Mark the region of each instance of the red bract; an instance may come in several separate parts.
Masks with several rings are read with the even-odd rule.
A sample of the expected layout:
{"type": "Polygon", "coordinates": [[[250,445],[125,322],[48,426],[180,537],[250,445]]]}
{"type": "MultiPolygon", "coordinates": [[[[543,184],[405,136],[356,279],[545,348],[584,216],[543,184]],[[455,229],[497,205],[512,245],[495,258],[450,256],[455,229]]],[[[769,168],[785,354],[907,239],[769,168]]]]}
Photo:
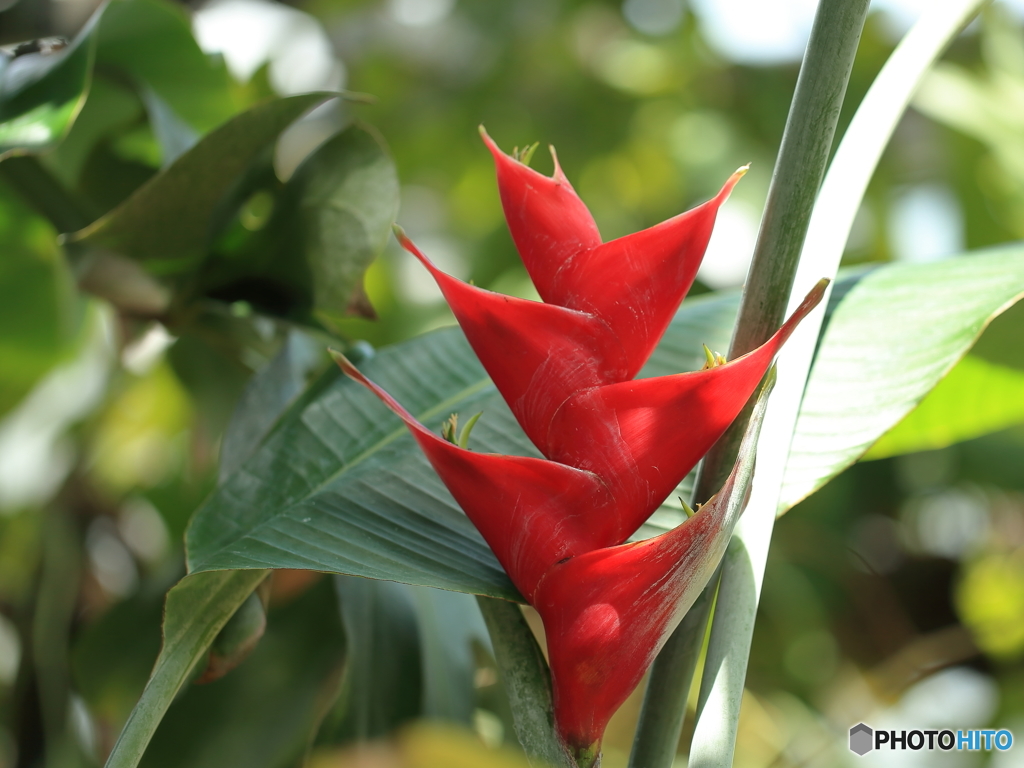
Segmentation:
{"type": "Polygon", "coordinates": [[[737,416],[797,323],[820,301],[825,285],[821,283],[769,341],[744,357],[695,372],[633,381],[660,339],[698,270],[719,208],[745,169],[736,172],[713,200],[650,229],[603,244],[593,220],[558,166],[550,179],[505,154],[481,131],[496,163],[502,203],[516,246],[544,302],[527,301],[480,289],[440,272],[398,229],[399,240],[433,275],[478,357],[519,422],[545,459],[473,453],[431,432],[339,355],[344,372],[369,388],[404,421],[447,487],[490,545],[513,582],[543,617],[551,662],[558,732],[574,756],[594,754],[608,719],[636,685],[663,642],[707,582],[728,541],[738,510],[713,501],[677,529],[639,544],[623,544],[689,472],[737,416]]]}

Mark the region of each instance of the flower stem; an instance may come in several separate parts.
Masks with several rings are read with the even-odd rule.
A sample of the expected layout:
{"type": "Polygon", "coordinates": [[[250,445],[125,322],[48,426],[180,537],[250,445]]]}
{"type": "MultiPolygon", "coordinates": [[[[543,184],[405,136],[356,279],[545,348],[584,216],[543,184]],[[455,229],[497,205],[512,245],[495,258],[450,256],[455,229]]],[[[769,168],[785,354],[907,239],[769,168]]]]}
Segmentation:
{"type": "MultiPolygon", "coordinates": [[[[689,757],[691,766],[717,766],[731,762],[755,615],[771,535],[785,474],[786,461],[823,314],[823,305],[805,321],[780,358],[780,386],[765,421],[765,449],[758,454],[758,482],[751,495],[749,508],[725,559],[698,702],[697,723],[689,757]]],[[[850,228],[874,168],[921,77],[982,4],[984,0],[954,0],[929,7],[891,56],[860,105],[835,156],[804,230],[806,235],[794,280],[793,293],[799,296],[810,282],[836,273],[850,228]]],[[[815,44],[813,35],[807,61],[815,44]]]]}
{"type": "Polygon", "coordinates": [[[532,766],[557,768],[574,768],[554,731],[554,719],[549,668],[518,604],[478,595],[477,600],[491,639],[499,673],[509,698],[517,737],[532,766]]]}
{"type": "MultiPolygon", "coordinates": [[[[819,5],[792,102],[728,356],[731,360],[758,347],[779,327],[786,312],[814,202],[823,177],[856,51],[869,5],[869,0],[822,0],[819,5]]],[[[635,759],[632,765],[661,768],[671,765],[696,656],[707,620],[699,614],[680,626],[652,667],[651,678],[659,682],[645,700],[636,743],[652,741],[642,763],[635,759]],[[661,718],[659,712],[673,713],[661,718]]],[[[750,405],[706,456],[695,489],[694,500],[706,501],[723,482],[731,469],[749,416],[750,405]]],[[[739,703],[727,712],[728,721],[716,724],[718,737],[712,744],[713,757],[701,764],[728,765],[732,762],[739,703]]],[[[704,596],[705,614],[710,610],[710,596],[704,596]]],[[[713,578],[705,591],[712,592],[718,581],[713,578]]],[[[739,681],[740,693],[746,664],[739,681]]]]}

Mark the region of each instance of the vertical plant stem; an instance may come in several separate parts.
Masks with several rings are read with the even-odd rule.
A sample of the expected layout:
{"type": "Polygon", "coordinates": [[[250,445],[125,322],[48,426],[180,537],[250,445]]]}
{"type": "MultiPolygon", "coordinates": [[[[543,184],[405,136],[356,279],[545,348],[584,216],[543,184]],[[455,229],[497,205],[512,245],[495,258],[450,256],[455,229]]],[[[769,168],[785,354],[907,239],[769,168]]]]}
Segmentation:
{"type": "Polygon", "coordinates": [[[531,764],[538,767],[572,768],[572,763],[555,734],[550,674],[547,663],[518,605],[503,600],[479,596],[477,600],[491,639],[498,668],[509,698],[517,736],[531,764]]]}
{"type": "MultiPolygon", "coordinates": [[[[769,338],[785,317],[812,209],[825,169],[870,0],[821,0],[817,12],[791,106],[735,328],[729,355],[731,359],[751,351],[769,338]]],[[[646,698],[638,731],[658,744],[644,768],[668,768],[675,754],[666,747],[677,739],[682,720],[678,715],[659,724],[671,731],[656,737],[647,733],[658,730],[656,713],[663,709],[677,711],[680,698],[684,704],[707,621],[698,615],[688,623],[696,638],[673,638],[655,661],[651,678],[659,680],[659,688],[646,698]]],[[[710,722],[698,720],[690,762],[700,765],[731,765],[739,703],[739,698],[723,710],[726,721],[715,723],[715,733],[709,733],[710,722]]],[[[704,502],[722,484],[732,465],[749,416],[749,405],[704,459],[693,499],[704,502]]],[[[737,581],[730,563],[744,560],[732,545],[723,562],[720,589],[737,581]]],[[[746,668],[745,656],[737,679],[731,679],[730,695],[741,697],[746,668]]],[[[706,702],[705,687],[715,685],[716,675],[707,675],[707,666],[702,681],[701,703],[706,702]]],[[[705,590],[714,590],[715,578],[705,590]]],[[[710,596],[701,598],[709,606],[710,596]]]]}
{"type": "MultiPolygon", "coordinates": [[[[730,348],[730,359],[747,353],[767,340],[785,317],[814,203],[823,178],[845,93],[869,4],[868,0],[820,0],[790,110],[730,348]]],[[[731,766],[760,584],[759,574],[741,535],[730,546],[723,561],[718,600],[698,702],[697,719],[690,755],[690,766],[731,766]],[[740,637],[748,638],[741,647],[729,642],[740,637]]],[[[706,482],[714,487],[731,465],[747,416],[743,413],[705,460],[699,489],[707,493],[706,482]]],[[[765,443],[779,451],[778,438],[769,431],[765,443]]],[[[789,384],[803,390],[803,380],[789,384]]],[[[791,433],[784,439],[787,450],[791,433]]]]}
{"type": "MultiPolygon", "coordinates": [[[[779,358],[780,385],[765,420],[763,445],[758,454],[758,472],[746,515],[725,558],[698,705],[698,721],[690,754],[691,766],[723,766],[731,763],[753,626],[790,443],[824,312],[824,303],[804,321],[779,358]]],[[[789,309],[798,302],[805,288],[822,276],[835,276],[849,231],[870,177],[920,79],[953,37],[983,4],[982,0],[957,0],[931,6],[890,58],[860,106],[835,157],[812,214],[803,228],[806,238],[793,280],[789,309]]],[[[745,352],[744,340],[757,338],[753,332],[745,335],[737,331],[733,347],[745,352]]],[[[813,33],[803,69],[810,64],[816,43],[813,33]]],[[[829,2],[824,1],[819,11],[819,21],[829,2]]],[[[761,237],[770,225],[766,215],[761,237]]]]}

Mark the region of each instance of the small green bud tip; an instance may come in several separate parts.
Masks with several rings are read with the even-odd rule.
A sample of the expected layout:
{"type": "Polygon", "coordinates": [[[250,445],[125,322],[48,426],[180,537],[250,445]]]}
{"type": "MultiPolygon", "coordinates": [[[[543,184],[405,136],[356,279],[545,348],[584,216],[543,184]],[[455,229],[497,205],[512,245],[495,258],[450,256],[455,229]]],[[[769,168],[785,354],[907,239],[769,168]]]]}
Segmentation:
{"type": "Polygon", "coordinates": [[[702,344],[705,355],[706,361],[701,370],[706,370],[720,366],[725,365],[727,361],[725,357],[718,353],[713,352],[706,344],[702,344]]]}
{"type": "Polygon", "coordinates": [[[461,449],[468,449],[468,442],[470,434],[473,428],[482,415],[482,412],[478,412],[469,419],[459,434],[457,444],[461,449]]]}
{"type": "Polygon", "coordinates": [[[397,240],[404,245],[409,240],[404,230],[401,226],[396,223],[392,223],[392,230],[397,240]]]}
{"type": "Polygon", "coordinates": [[[600,768],[601,760],[600,742],[599,741],[585,747],[575,747],[571,749],[572,756],[577,768],[600,768]]]}
{"type": "Polygon", "coordinates": [[[684,501],[682,497],[679,497],[679,500],[682,506],[682,508],[688,519],[693,516],[696,512],[684,501]]]}
{"type": "Polygon", "coordinates": [[[441,435],[443,439],[450,443],[457,445],[458,413],[452,413],[443,423],[441,429],[441,435]]]}
{"type": "Polygon", "coordinates": [[[460,431],[458,427],[458,413],[452,413],[443,423],[441,429],[441,434],[442,438],[456,446],[463,449],[467,449],[469,437],[472,430],[476,423],[482,415],[481,411],[470,418],[460,431]]]}
{"type": "Polygon", "coordinates": [[[703,344],[703,349],[705,354],[706,360],[705,368],[709,368],[714,367],[716,360],[715,355],[709,347],[705,344],[703,344]]]}

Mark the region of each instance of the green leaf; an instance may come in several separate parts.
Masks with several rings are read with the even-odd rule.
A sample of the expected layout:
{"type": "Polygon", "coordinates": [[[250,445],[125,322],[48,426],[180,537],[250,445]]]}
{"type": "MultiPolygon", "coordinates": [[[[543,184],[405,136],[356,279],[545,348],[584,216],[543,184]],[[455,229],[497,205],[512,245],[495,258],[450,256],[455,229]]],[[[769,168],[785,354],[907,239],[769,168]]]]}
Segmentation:
{"type": "Polygon", "coordinates": [[[414,604],[420,630],[424,675],[423,715],[428,718],[448,720],[470,725],[476,704],[474,678],[477,667],[473,644],[489,647],[488,633],[476,602],[471,596],[443,590],[406,586],[414,604]]]}
{"type": "Polygon", "coordinates": [[[193,37],[190,19],[183,7],[165,0],[112,0],[103,10],[97,33],[96,64],[106,69],[116,69],[126,74],[139,85],[145,85],[193,128],[202,133],[222,123],[235,112],[236,105],[232,95],[232,83],[222,58],[206,56],[193,37]]]}
{"type": "Polygon", "coordinates": [[[268,611],[266,633],[247,661],[224,678],[210,684],[190,686],[170,707],[141,763],[142,768],[280,768],[301,765],[312,731],[321,716],[326,699],[337,686],[344,660],[344,636],[334,603],[335,599],[329,580],[324,579],[296,598],[268,611]]]}
{"type": "MultiPolygon", "coordinates": [[[[329,325],[342,318],[349,309],[357,292],[361,290],[363,273],[387,242],[391,225],[398,211],[399,187],[396,169],[376,137],[362,127],[352,126],[325,143],[305,160],[289,181],[285,192],[292,191],[296,215],[292,218],[301,229],[298,241],[304,248],[312,279],[314,315],[329,325]]],[[[291,238],[286,244],[287,253],[295,248],[296,240],[291,238]]]]}
{"type": "Polygon", "coordinates": [[[76,189],[89,156],[98,142],[105,136],[115,130],[123,130],[138,122],[143,113],[141,103],[130,88],[98,75],[92,78],[88,96],[80,113],[64,139],[54,150],[41,156],[38,160],[69,189],[76,189]]]}
{"type": "MultiPolygon", "coordinates": [[[[402,426],[370,393],[331,369],[288,411],[253,457],[225,481],[194,517],[186,538],[192,571],[273,566],[307,568],[515,598],[519,597],[478,532],[464,516],[402,426]]],[[[435,426],[455,408],[482,410],[487,414],[473,432],[477,449],[508,453],[533,451],[489,381],[460,332],[451,330],[433,333],[381,352],[365,364],[366,373],[387,388],[430,426],[435,426]]]]}
{"type": "Polygon", "coordinates": [[[990,363],[970,353],[960,361],[944,379],[901,421],[870,448],[863,458],[876,459],[907,453],[941,448],[1024,422],[1024,372],[990,363]]]}
{"type": "Polygon", "coordinates": [[[16,153],[44,151],[56,145],[68,131],[85,101],[95,50],[95,30],[96,16],[67,48],[50,53],[31,53],[12,58],[0,54],[0,158],[16,153]]]}
{"type": "Polygon", "coordinates": [[[165,608],[162,649],[140,700],[132,712],[106,763],[107,768],[133,768],[137,765],[166,711],[194,668],[204,659],[211,644],[221,629],[267,574],[264,570],[234,571],[187,576],[168,593],[165,608]]]}
{"type": "Polygon", "coordinates": [[[288,335],[277,354],[251,378],[233,412],[222,439],[219,473],[222,482],[236,471],[252,454],[280,416],[305,388],[308,374],[324,360],[323,350],[308,336],[294,329],[288,335]]]}
{"type": "Polygon", "coordinates": [[[15,152],[43,152],[57,145],[69,131],[88,97],[94,62],[108,71],[117,71],[145,89],[153,92],[197,131],[206,131],[226,120],[237,109],[233,86],[222,60],[204,55],[193,37],[189,19],[182,8],[164,0],[112,0],[98,10],[67,48],[50,53],[32,53],[0,61],[0,156],[15,152]]]}
{"type": "Polygon", "coordinates": [[[283,130],[304,112],[333,95],[322,93],[313,93],[272,100],[242,113],[208,134],[170,166],[141,187],[120,206],[88,227],[69,236],[70,241],[108,249],[125,256],[146,262],[151,271],[166,274],[179,273],[192,267],[205,256],[214,210],[231,187],[257,156],[273,143],[283,130]]]}
{"type": "Polygon", "coordinates": [[[881,436],[906,416],[966,353],[991,319],[1024,294],[1024,248],[1018,244],[929,264],[891,264],[873,271],[857,284],[838,307],[823,335],[805,392],[786,469],[780,509],[791,507],[858,459],[881,436]]]}
{"type": "MultiPolygon", "coordinates": [[[[186,539],[192,571],[238,568],[288,567],[331,571],[516,600],[520,598],[483,539],[455,503],[401,423],[368,391],[331,370],[288,411],[258,450],[195,514],[186,539]]],[[[365,364],[365,372],[431,428],[438,429],[451,412],[485,413],[473,431],[471,449],[505,454],[538,455],[491,384],[459,330],[447,328],[384,350],[365,364]]],[[[736,295],[694,299],[686,303],[643,373],[649,375],[698,369],[703,364],[702,342],[724,349],[736,306],[736,295]]]]}
{"type": "Polygon", "coordinates": [[[245,301],[261,312],[330,327],[360,305],[363,272],[386,242],[398,204],[398,181],[394,165],[378,138],[363,126],[352,125],[328,140],[307,157],[283,187],[276,179],[268,157],[249,171],[245,182],[232,192],[237,215],[218,239],[214,254],[197,279],[197,293],[230,302],[245,301]],[[261,207],[273,209],[265,223],[252,211],[261,207]]]}
{"type": "Polygon", "coordinates": [[[419,716],[421,711],[423,669],[420,651],[420,636],[415,609],[407,586],[390,582],[337,575],[334,580],[346,642],[346,665],[341,694],[333,712],[322,728],[317,742],[336,744],[384,737],[401,725],[419,716]]]}

